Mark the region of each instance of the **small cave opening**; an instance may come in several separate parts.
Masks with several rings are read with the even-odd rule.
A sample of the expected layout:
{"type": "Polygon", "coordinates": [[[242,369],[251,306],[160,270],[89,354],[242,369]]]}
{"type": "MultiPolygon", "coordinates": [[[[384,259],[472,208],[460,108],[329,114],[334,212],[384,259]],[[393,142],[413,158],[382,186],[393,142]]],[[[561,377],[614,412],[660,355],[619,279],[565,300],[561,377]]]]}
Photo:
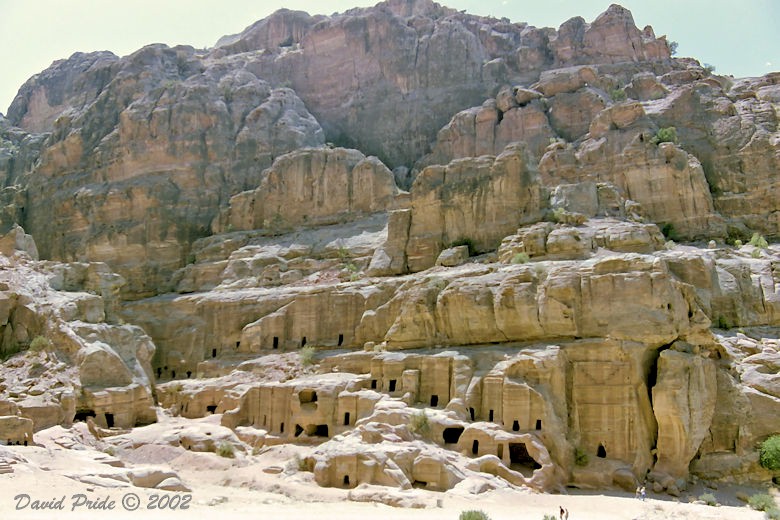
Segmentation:
{"type": "Polygon", "coordinates": [[[537,419],[536,421],[535,428],[538,432],[539,431],[542,429],[542,421],[541,419],[537,419]]]}
{"type": "Polygon", "coordinates": [[[343,334],[339,334],[338,338],[338,342],[337,346],[342,346],[343,344],[344,336],[343,334]]]}
{"type": "Polygon", "coordinates": [[[389,382],[389,392],[394,392],[396,389],[396,381],[395,379],[391,379],[389,382]]]}
{"type": "Polygon", "coordinates": [[[107,412],[104,414],[106,422],[108,428],[113,428],[114,426],[114,417],[113,413],[109,413],[107,412]]]}
{"type": "Polygon", "coordinates": [[[81,409],[76,411],[73,421],[76,422],[86,422],[88,417],[96,418],[96,414],[94,410],[88,409],[81,409]]]}
{"type": "Polygon", "coordinates": [[[597,457],[601,458],[605,458],[607,457],[607,453],[605,448],[603,444],[601,443],[600,443],[597,450],[597,457]]]}
{"type": "Polygon", "coordinates": [[[295,425],[295,430],[294,435],[295,437],[299,437],[303,432],[304,431],[303,427],[298,424],[295,425]]]}
{"type": "Polygon", "coordinates": [[[416,480],[415,480],[412,485],[413,488],[418,489],[423,489],[427,487],[427,482],[416,480]]]}
{"type": "Polygon", "coordinates": [[[176,372],[175,370],[171,370],[171,378],[174,379],[176,378],[176,372]]]}
{"type": "Polygon", "coordinates": [[[274,349],[278,349],[279,343],[279,338],[276,336],[273,337],[272,348],[274,349]]]}
{"type": "Polygon", "coordinates": [[[448,427],[443,430],[443,440],[445,444],[453,444],[457,443],[464,430],[464,427],[448,427]]]}
{"type": "Polygon", "coordinates": [[[235,347],[237,350],[240,346],[240,341],[236,341],[235,346],[235,347]]]}
{"type": "Polygon", "coordinates": [[[532,472],[537,469],[541,468],[541,466],[529,453],[525,443],[509,443],[510,467],[528,476],[531,475],[527,472],[532,472]]]}
{"type": "Polygon", "coordinates": [[[512,431],[519,431],[519,421],[514,419],[512,427],[512,431]]]}
{"type": "Polygon", "coordinates": [[[217,405],[207,405],[206,408],[207,413],[212,414],[216,413],[217,405]]]}
{"type": "Polygon", "coordinates": [[[434,395],[436,394],[432,395],[431,396],[430,401],[430,405],[431,407],[435,407],[438,406],[438,395],[434,395]]]}
{"type": "Polygon", "coordinates": [[[189,369],[186,373],[188,379],[190,379],[192,374],[192,371],[189,371],[189,369]]]}
{"type": "Polygon", "coordinates": [[[283,422],[281,423],[280,424],[280,433],[284,433],[284,431],[285,423],[283,422]]]}
{"type": "Polygon", "coordinates": [[[307,343],[307,339],[306,336],[303,336],[301,342],[301,348],[305,347],[307,343]]]}
{"type": "Polygon", "coordinates": [[[350,484],[350,480],[349,475],[344,475],[342,481],[344,486],[349,486],[350,484]]]}
{"type": "Polygon", "coordinates": [[[471,408],[470,406],[469,411],[471,421],[474,421],[475,419],[475,410],[472,406],[471,408]]]}
{"type": "Polygon", "coordinates": [[[479,451],[479,441],[475,439],[472,443],[472,446],[471,450],[472,454],[477,455],[479,451]]]}
{"type": "Polygon", "coordinates": [[[373,389],[377,389],[377,381],[376,379],[372,379],[370,388],[373,389]]]}
{"type": "Polygon", "coordinates": [[[218,349],[214,348],[212,350],[212,358],[216,358],[217,354],[217,350],[218,349]]]}
{"type": "Polygon", "coordinates": [[[160,379],[161,377],[162,372],[162,368],[160,367],[159,366],[156,370],[157,375],[157,379],[160,379]]]}
{"type": "Polygon", "coordinates": [[[299,400],[300,404],[313,403],[317,402],[318,398],[316,391],[311,389],[302,390],[299,394],[299,400]]]}
{"type": "Polygon", "coordinates": [[[350,425],[350,412],[345,412],[344,415],[344,420],[343,425],[347,426],[350,425]]]}
{"type": "Polygon", "coordinates": [[[489,419],[487,419],[491,422],[494,421],[494,410],[490,409],[489,412],[489,419]]]}

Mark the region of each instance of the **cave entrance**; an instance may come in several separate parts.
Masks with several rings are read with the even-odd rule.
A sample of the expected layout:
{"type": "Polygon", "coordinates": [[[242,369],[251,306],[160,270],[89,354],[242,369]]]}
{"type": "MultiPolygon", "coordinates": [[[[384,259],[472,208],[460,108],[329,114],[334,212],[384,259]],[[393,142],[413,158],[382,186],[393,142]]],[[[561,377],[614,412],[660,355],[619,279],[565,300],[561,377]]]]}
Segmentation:
{"type": "Polygon", "coordinates": [[[106,422],[108,428],[113,428],[114,426],[114,417],[113,413],[110,413],[106,412],[105,415],[104,413],[106,422]]]}
{"type": "Polygon", "coordinates": [[[301,348],[305,347],[307,343],[307,339],[306,336],[303,336],[301,342],[301,348]]]}
{"type": "Polygon", "coordinates": [[[371,382],[371,389],[377,389],[377,381],[376,379],[372,379],[371,382]]]}
{"type": "Polygon", "coordinates": [[[469,412],[471,420],[472,421],[476,420],[475,419],[475,409],[472,407],[469,408],[469,412]]]}
{"type": "Polygon", "coordinates": [[[541,467],[532,456],[530,456],[525,443],[509,443],[510,465],[511,469],[522,472],[526,476],[530,476],[534,470],[541,467]]]}
{"type": "Polygon", "coordinates": [[[279,338],[276,336],[273,337],[273,341],[272,348],[274,349],[278,349],[279,343],[279,338]]]}
{"type": "Polygon", "coordinates": [[[350,412],[345,412],[344,415],[344,420],[343,425],[347,426],[348,425],[350,424],[350,412]]]}
{"type": "Polygon", "coordinates": [[[494,419],[494,410],[490,409],[492,410],[489,410],[489,420],[491,423],[494,419]]]}
{"type": "Polygon", "coordinates": [[[296,437],[300,436],[303,432],[304,431],[303,427],[298,424],[295,425],[295,429],[294,436],[296,437]]]}
{"type": "Polygon", "coordinates": [[[519,421],[514,419],[512,427],[512,431],[519,431],[519,421]]]}
{"type": "Polygon", "coordinates": [[[350,480],[349,475],[344,475],[342,481],[344,486],[349,486],[350,484],[350,480]]]}
{"type": "Polygon", "coordinates": [[[537,419],[536,422],[536,430],[539,431],[542,429],[542,421],[541,419],[537,419]]]}
{"type": "Polygon", "coordinates": [[[438,395],[431,395],[430,404],[431,407],[435,407],[438,406],[438,395]]]}
{"type": "Polygon", "coordinates": [[[214,348],[212,350],[212,358],[216,358],[217,354],[217,350],[218,349],[214,348]]]}
{"type": "Polygon", "coordinates": [[[343,334],[339,334],[338,339],[338,345],[336,346],[342,346],[344,338],[343,334]]]}
{"type": "Polygon", "coordinates": [[[391,379],[389,382],[389,392],[394,392],[396,389],[396,381],[395,379],[391,379]]]}
{"type": "Polygon", "coordinates": [[[321,437],[329,437],[329,430],[327,424],[321,424],[319,425],[308,425],[306,428],[306,434],[310,436],[321,437]]]}
{"type": "Polygon", "coordinates": [[[457,443],[464,430],[464,427],[448,427],[443,430],[443,440],[445,444],[453,444],[457,443]]]}
{"type": "Polygon", "coordinates": [[[76,411],[74,418],[74,422],[86,422],[88,417],[96,418],[96,414],[94,410],[88,409],[81,409],[76,411]]]}
{"type": "Polygon", "coordinates": [[[475,439],[472,443],[472,446],[471,450],[472,454],[477,455],[479,451],[479,441],[475,439]]]}
{"type": "Polygon", "coordinates": [[[605,458],[607,457],[607,453],[605,448],[603,444],[601,443],[600,443],[597,450],[597,457],[601,458],[605,458]]]}
{"type": "Polygon", "coordinates": [[[213,414],[216,412],[217,406],[218,405],[208,405],[206,408],[207,413],[213,414]]]}

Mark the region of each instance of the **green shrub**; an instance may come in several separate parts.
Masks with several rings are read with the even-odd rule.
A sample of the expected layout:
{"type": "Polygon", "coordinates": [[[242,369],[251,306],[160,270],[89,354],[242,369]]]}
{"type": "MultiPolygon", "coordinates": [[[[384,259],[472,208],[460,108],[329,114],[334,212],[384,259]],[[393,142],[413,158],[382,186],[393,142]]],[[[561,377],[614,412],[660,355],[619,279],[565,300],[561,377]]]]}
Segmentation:
{"type": "Polygon", "coordinates": [[[587,453],[583,450],[580,447],[575,448],[574,459],[575,465],[582,467],[586,466],[588,464],[589,460],[587,453]]]}
{"type": "Polygon", "coordinates": [[[732,324],[723,316],[718,316],[718,317],[715,323],[717,328],[726,330],[732,328],[732,324]]]}
{"type": "Polygon", "coordinates": [[[543,520],[558,520],[558,519],[555,515],[545,514],[543,518],[543,520]]]}
{"type": "Polygon", "coordinates": [[[299,355],[300,361],[303,366],[310,366],[314,364],[314,357],[315,351],[314,347],[310,346],[305,346],[299,350],[299,355]]]}
{"type": "Polygon", "coordinates": [[[751,257],[755,259],[757,259],[761,257],[761,250],[759,249],[753,249],[755,250],[751,251],[751,257]]]}
{"type": "Polygon", "coordinates": [[[616,88],[611,91],[611,97],[613,101],[617,102],[621,102],[626,100],[627,99],[627,95],[624,89],[620,88],[616,88]]]}
{"type": "Polygon", "coordinates": [[[740,248],[744,245],[743,244],[742,240],[738,239],[735,239],[734,242],[734,247],[736,248],[740,248]]]}
{"type": "Polygon", "coordinates": [[[233,458],[235,455],[235,448],[229,441],[223,441],[218,444],[216,452],[219,456],[227,458],[233,458]]]}
{"type": "Polygon", "coordinates": [[[524,264],[530,261],[530,258],[528,254],[524,252],[523,252],[515,254],[512,258],[511,261],[512,264],[524,264]]]}
{"type": "Polygon", "coordinates": [[[715,496],[711,493],[704,493],[697,498],[710,506],[714,506],[717,505],[717,500],[715,496]]]}
{"type": "Polygon", "coordinates": [[[415,413],[410,417],[409,424],[409,429],[412,433],[417,434],[423,436],[427,435],[430,431],[430,423],[427,415],[424,411],[415,413]]]}
{"type": "Polygon", "coordinates": [[[478,510],[466,510],[462,511],[459,517],[459,520],[490,520],[490,518],[484,511],[478,510]]]}
{"type": "Polygon", "coordinates": [[[661,223],[661,231],[664,236],[667,240],[671,240],[676,241],[680,238],[675,228],[673,223],[661,223]]]}
{"type": "Polygon", "coordinates": [[[552,216],[552,221],[556,223],[560,223],[563,221],[565,214],[565,209],[561,207],[560,207],[553,209],[552,216]]]}
{"type": "Polygon", "coordinates": [[[760,447],[760,465],[765,468],[774,471],[780,470],[780,435],[776,434],[763,441],[760,447]]]}
{"type": "Polygon", "coordinates": [[[771,520],[780,520],[780,509],[776,508],[772,508],[765,511],[766,515],[767,518],[771,520]]]}
{"type": "Polygon", "coordinates": [[[755,231],[752,236],[749,242],[749,246],[750,245],[760,249],[764,249],[768,248],[768,243],[766,239],[761,235],[755,231]]]}
{"type": "Polygon", "coordinates": [[[670,53],[671,56],[675,56],[677,53],[678,46],[678,42],[674,41],[671,41],[667,43],[670,53]]]}
{"type": "Polygon", "coordinates": [[[676,127],[664,127],[666,128],[661,128],[656,132],[655,136],[651,139],[651,143],[656,144],[656,145],[665,142],[677,143],[678,139],[676,129],[676,127]]]}
{"type": "Polygon", "coordinates": [[[51,347],[50,341],[46,338],[42,336],[36,336],[31,342],[28,349],[35,352],[39,352],[47,350],[51,347]]]}
{"type": "Polygon", "coordinates": [[[768,511],[772,509],[776,509],[775,499],[770,495],[765,493],[751,495],[748,502],[751,508],[760,511],[768,511]]]}
{"type": "Polygon", "coordinates": [[[712,74],[716,69],[717,68],[713,65],[708,63],[705,63],[703,67],[706,72],[710,74],[712,74]]]}

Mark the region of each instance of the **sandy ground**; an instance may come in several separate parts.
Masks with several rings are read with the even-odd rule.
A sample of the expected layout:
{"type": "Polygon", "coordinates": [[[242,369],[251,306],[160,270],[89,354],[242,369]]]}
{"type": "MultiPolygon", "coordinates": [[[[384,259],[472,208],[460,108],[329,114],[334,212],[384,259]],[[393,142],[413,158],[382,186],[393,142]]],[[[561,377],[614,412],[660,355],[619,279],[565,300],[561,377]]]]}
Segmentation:
{"type": "MultiPolygon", "coordinates": [[[[557,515],[559,505],[568,508],[570,520],[667,519],[762,519],[764,514],[750,509],[734,498],[735,488],[722,487],[712,491],[725,506],[714,507],[689,503],[686,495],[677,501],[650,493],[644,502],[627,493],[599,494],[573,490],[567,495],[549,495],[514,489],[499,490],[476,495],[454,492],[439,493],[423,490],[398,491],[372,486],[351,491],[318,487],[313,481],[311,473],[287,470],[295,453],[305,453],[306,447],[277,446],[257,455],[226,459],[211,453],[195,453],[168,446],[148,446],[115,454],[125,467],[157,465],[175,471],[193,491],[175,493],[135,487],[105,477],[125,469],[106,464],[118,462],[97,449],[79,444],[75,449],[63,449],[45,434],[36,436],[39,447],[8,447],[9,452],[24,459],[12,465],[14,472],[0,475],[0,519],[89,519],[106,518],[193,519],[224,520],[237,518],[341,520],[355,518],[382,520],[406,519],[455,520],[464,509],[484,510],[494,520],[525,519],[542,520],[545,514],[557,515]],[[61,509],[33,510],[30,505],[18,510],[27,500],[14,498],[21,494],[30,495],[30,501],[61,501],[61,509]],[[359,496],[368,501],[380,495],[403,503],[408,507],[395,507],[374,501],[359,502],[349,498],[359,496]],[[94,509],[82,504],[85,500],[92,500],[94,509]],[[165,509],[151,507],[165,504],[165,509]]],[[[704,490],[691,490],[690,495],[696,496],[704,490]]]]}

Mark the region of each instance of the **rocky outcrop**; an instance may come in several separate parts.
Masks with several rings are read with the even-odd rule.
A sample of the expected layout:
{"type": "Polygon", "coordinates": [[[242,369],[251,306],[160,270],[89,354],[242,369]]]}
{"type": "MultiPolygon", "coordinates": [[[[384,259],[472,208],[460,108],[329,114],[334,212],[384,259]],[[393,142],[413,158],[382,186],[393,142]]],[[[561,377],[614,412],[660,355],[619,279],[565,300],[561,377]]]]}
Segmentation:
{"type": "Polygon", "coordinates": [[[279,157],[265,173],[256,189],[233,196],[226,213],[215,226],[215,231],[225,230],[236,231],[264,228],[276,233],[299,226],[318,226],[344,222],[369,214],[386,211],[393,208],[398,191],[392,172],[374,157],[367,158],[356,150],[324,148],[298,151],[279,157]]]}

